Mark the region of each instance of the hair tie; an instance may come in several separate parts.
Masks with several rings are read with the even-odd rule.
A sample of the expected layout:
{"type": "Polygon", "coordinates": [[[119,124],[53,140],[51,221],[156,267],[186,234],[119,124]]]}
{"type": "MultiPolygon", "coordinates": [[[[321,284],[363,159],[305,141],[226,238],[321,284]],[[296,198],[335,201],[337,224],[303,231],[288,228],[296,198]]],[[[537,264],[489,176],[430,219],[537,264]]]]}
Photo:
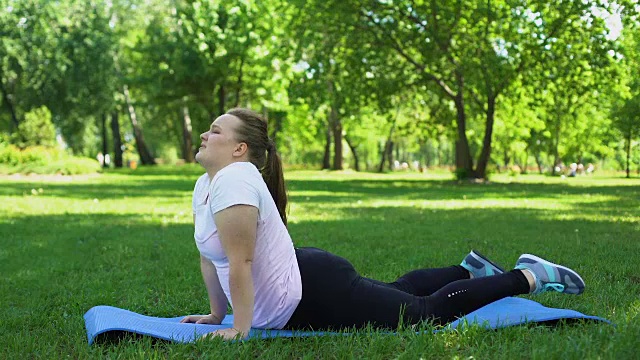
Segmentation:
{"type": "Polygon", "coordinates": [[[276,150],[276,146],[274,141],[273,140],[269,138],[268,141],[267,145],[267,149],[265,149],[269,152],[275,151],[276,150]]]}

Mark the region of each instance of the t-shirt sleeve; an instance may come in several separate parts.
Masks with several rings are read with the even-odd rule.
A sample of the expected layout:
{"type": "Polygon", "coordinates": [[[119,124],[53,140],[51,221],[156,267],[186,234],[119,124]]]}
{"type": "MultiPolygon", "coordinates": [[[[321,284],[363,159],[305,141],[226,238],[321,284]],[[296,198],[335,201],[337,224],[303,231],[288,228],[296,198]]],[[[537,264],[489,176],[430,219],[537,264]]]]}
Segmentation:
{"type": "Polygon", "coordinates": [[[200,182],[201,182],[201,178],[199,178],[196,182],[194,188],[192,196],[192,210],[194,215],[196,214],[196,210],[197,200],[196,200],[199,188],[200,182]]]}
{"type": "Polygon", "coordinates": [[[260,193],[257,186],[252,182],[252,178],[245,175],[240,172],[231,171],[221,174],[212,182],[210,190],[211,205],[211,210],[213,214],[235,205],[249,205],[260,209],[260,193]]]}
{"type": "Polygon", "coordinates": [[[206,174],[200,177],[199,177],[195,184],[194,189],[192,196],[192,209],[194,216],[196,213],[196,209],[201,198],[202,198],[203,192],[207,190],[205,185],[206,179],[206,174]]]}

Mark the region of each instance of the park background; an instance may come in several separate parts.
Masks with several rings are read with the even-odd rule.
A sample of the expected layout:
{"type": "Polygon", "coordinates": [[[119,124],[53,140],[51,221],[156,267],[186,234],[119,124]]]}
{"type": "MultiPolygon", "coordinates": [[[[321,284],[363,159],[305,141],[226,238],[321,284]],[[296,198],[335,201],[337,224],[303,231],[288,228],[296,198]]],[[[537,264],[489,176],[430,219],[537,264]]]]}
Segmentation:
{"type": "Polygon", "coordinates": [[[3,29],[0,71],[0,172],[81,172],[82,166],[64,165],[67,153],[94,159],[108,154],[112,166],[191,163],[201,134],[217,116],[234,106],[245,106],[265,114],[271,121],[270,131],[286,164],[294,167],[386,171],[397,161],[420,168],[443,167],[454,169],[457,178],[486,178],[488,174],[503,171],[559,174],[574,163],[600,170],[640,170],[640,85],[637,76],[640,66],[637,1],[486,1],[429,2],[425,1],[120,1],[2,1],[0,20],[3,29]]]}
{"type": "Polygon", "coordinates": [[[640,81],[640,39],[637,1],[336,1],[90,1],[0,0],[0,252],[1,358],[397,358],[635,358],[640,336],[640,280],[636,271],[640,245],[640,81]],[[509,268],[523,251],[538,254],[577,269],[587,282],[586,294],[574,297],[548,293],[534,298],[545,306],[569,308],[610,319],[616,326],[593,323],[562,323],[554,327],[530,325],[494,331],[474,328],[428,336],[400,328],[397,337],[373,331],[346,337],[252,341],[234,345],[217,341],[180,345],[127,337],[121,342],[87,346],[82,315],[92,306],[106,304],[164,318],[208,311],[194,243],[190,199],[193,186],[202,169],[192,161],[201,134],[216,117],[235,105],[252,108],[269,117],[270,134],[283,158],[290,200],[289,229],[296,246],[317,246],[350,259],[363,275],[389,281],[411,268],[455,265],[474,247],[509,268]],[[571,178],[570,163],[585,166],[571,178]]]}

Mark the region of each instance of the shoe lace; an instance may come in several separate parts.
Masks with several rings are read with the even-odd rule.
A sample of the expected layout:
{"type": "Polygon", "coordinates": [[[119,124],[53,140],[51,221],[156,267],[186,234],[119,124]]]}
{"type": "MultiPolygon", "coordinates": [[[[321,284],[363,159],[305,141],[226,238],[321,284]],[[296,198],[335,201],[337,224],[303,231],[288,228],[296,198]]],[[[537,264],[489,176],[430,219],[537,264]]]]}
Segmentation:
{"type": "Polygon", "coordinates": [[[560,283],[547,283],[543,285],[544,291],[554,290],[559,292],[563,292],[565,289],[565,285],[564,285],[560,283]]]}

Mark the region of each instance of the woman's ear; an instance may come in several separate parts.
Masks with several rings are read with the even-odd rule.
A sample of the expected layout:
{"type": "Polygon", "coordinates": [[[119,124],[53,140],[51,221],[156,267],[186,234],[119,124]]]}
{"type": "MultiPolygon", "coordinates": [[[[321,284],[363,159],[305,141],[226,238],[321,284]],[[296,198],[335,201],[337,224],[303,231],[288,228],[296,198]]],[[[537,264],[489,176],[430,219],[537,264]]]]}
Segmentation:
{"type": "Polygon", "coordinates": [[[241,157],[248,152],[248,147],[246,143],[242,142],[238,144],[234,150],[233,155],[235,157],[241,157]]]}

